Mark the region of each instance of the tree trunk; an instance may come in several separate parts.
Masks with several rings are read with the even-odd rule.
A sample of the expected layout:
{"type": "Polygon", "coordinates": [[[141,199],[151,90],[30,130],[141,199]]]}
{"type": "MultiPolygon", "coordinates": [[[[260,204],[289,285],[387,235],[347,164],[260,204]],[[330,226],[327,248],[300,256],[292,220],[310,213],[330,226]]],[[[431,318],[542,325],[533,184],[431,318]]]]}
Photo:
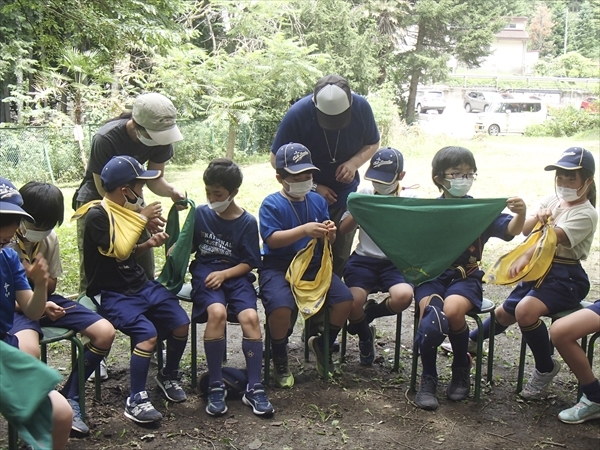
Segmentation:
{"type": "MultiPolygon", "coordinates": [[[[418,120],[418,111],[415,118],[415,102],[417,89],[421,74],[421,68],[417,66],[411,72],[410,78],[409,93],[407,104],[407,123],[410,124],[418,120]]],[[[415,46],[415,53],[420,54],[423,49],[423,43],[425,35],[425,27],[421,24],[419,24],[419,29],[415,46]]]]}
{"type": "Polygon", "coordinates": [[[226,153],[226,158],[233,160],[234,156],[234,150],[236,138],[236,134],[237,128],[236,124],[234,121],[230,121],[229,127],[228,138],[226,153]]]}

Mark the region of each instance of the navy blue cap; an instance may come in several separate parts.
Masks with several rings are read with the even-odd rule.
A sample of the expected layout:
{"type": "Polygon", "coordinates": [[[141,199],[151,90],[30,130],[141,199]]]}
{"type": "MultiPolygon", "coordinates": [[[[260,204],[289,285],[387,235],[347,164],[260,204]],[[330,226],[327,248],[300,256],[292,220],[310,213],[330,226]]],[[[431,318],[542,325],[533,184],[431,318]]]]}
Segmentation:
{"type": "Polygon", "coordinates": [[[146,170],[139,161],[130,156],[124,155],[120,156],[114,156],[103,168],[100,176],[105,188],[109,192],[120,186],[123,186],[135,180],[147,180],[159,178],[161,170],[146,170]]]}
{"type": "Polygon", "coordinates": [[[378,150],[371,159],[369,167],[366,172],[364,177],[366,180],[378,182],[384,184],[391,184],[395,182],[398,176],[403,170],[403,157],[400,151],[390,147],[386,147],[378,150]]]}
{"type": "Polygon", "coordinates": [[[275,169],[283,169],[292,174],[296,174],[311,170],[320,170],[312,164],[311,153],[304,145],[296,143],[290,143],[281,146],[276,153],[275,169]]]}
{"type": "Polygon", "coordinates": [[[434,350],[444,341],[449,332],[449,325],[446,317],[443,311],[443,299],[435,294],[430,297],[428,304],[425,307],[421,320],[418,327],[415,342],[420,350],[434,350]]]}
{"type": "Polygon", "coordinates": [[[549,171],[558,169],[571,170],[585,169],[589,171],[593,174],[595,173],[595,162],[591,152],[581,147],[571,147],[563,152],[558,162],[554,164],[546,166],[544,170],[549,171]]]}
{"type": "Polygon", "coordinates": [[[0,213],[5,214],[21,215],[30,222],[35,223],[33,217],[24,211],[21,207],[23,203],[23,200],[21,195],[12,182],[6,178],[0,177],[0,213]]]}

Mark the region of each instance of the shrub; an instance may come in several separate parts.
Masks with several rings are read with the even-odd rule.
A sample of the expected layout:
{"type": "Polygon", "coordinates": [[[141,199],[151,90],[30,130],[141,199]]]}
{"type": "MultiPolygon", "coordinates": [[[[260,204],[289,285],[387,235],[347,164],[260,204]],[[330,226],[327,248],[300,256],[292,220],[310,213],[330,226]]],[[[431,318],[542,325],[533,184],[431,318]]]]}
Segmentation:
{"type": "Polygon", "coordinates": [[[591,113],[569,106],[565,108],[550,108],[550,118],[542,124],[530,126],[526,129],[525,136],[538,136],[567,137],[572,136],[577,133],[595,129],[600,129],[600,114],[591,113]]]}

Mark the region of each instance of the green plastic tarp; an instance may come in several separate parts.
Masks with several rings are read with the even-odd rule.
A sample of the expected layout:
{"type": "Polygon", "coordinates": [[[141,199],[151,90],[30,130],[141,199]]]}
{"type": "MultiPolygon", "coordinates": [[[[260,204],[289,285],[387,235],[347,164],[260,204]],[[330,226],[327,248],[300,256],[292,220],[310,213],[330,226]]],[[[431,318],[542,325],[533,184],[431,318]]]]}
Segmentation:
{"type": "Polygon", "coordinates": [[[482,233],[494,220],[506,206],[506,198],[480,199],[465,198],[455,199],[425,199],[370,195],[351,193],[348,199],[348,209],[359,225],[403,274],[408,282],[418,285],[435,278],[445,271],[482,233]]]}

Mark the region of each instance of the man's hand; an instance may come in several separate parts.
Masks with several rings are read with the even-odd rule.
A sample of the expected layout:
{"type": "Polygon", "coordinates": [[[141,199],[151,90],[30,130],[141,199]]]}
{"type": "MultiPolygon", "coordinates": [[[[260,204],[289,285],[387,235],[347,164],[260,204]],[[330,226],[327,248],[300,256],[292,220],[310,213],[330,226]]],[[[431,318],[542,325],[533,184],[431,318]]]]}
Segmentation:
{"type": "Polygon", "coordinates": [[[346,161],[337,167],[335,175],[336,181],[347,184],[352,182],[356,174],[357,167],[350,161],[346,161]]]}
{"type": "MultiPolygon", "coordinates": [[[[185,200],[188,196],[184,193],[175,188],[174,187],[171,194],[171,200],[175,203],[179,201],[185,200]]],[[[188,208],[188,204],[187,203],[184,205],[177,205],[176,207],[178,211],[180,211],[188,208]]]]}
{"type": "Polygon", "coordinates": [[[41,253],[38,253],[35,257],[34,262],[26,268],[26,277],[32,281],[34,286],[38,287],[38,286],[47,288],[47,286],[49,279],[48,267],[47,262],[41,253]]]}
{"type": "Polygon", "coordinates": [[[334,190],[324,185],[320,184],[318,184],[316,190],[317,193],[324,197],[328,204],[329,205],[335,203],[337,199],[337,195],[334,190]]]}
{"type": "Polygon", "coordinates": [[[225,274],[221,271],[216,271],[211,273],[207,276],[205,280],[205,284],[207,288],[215,290],[219,288],[225,280],[226,279],[225,274]]]}
{"type": "Polygon", "coordinates": [[[149,239],[145,242],[148,243],[149,247],[159,247],[163,245],[167,240],[169,236],[168,235],[168,234],[164,232],[160,232],[156,234],[155,234],[149,239]]]}

